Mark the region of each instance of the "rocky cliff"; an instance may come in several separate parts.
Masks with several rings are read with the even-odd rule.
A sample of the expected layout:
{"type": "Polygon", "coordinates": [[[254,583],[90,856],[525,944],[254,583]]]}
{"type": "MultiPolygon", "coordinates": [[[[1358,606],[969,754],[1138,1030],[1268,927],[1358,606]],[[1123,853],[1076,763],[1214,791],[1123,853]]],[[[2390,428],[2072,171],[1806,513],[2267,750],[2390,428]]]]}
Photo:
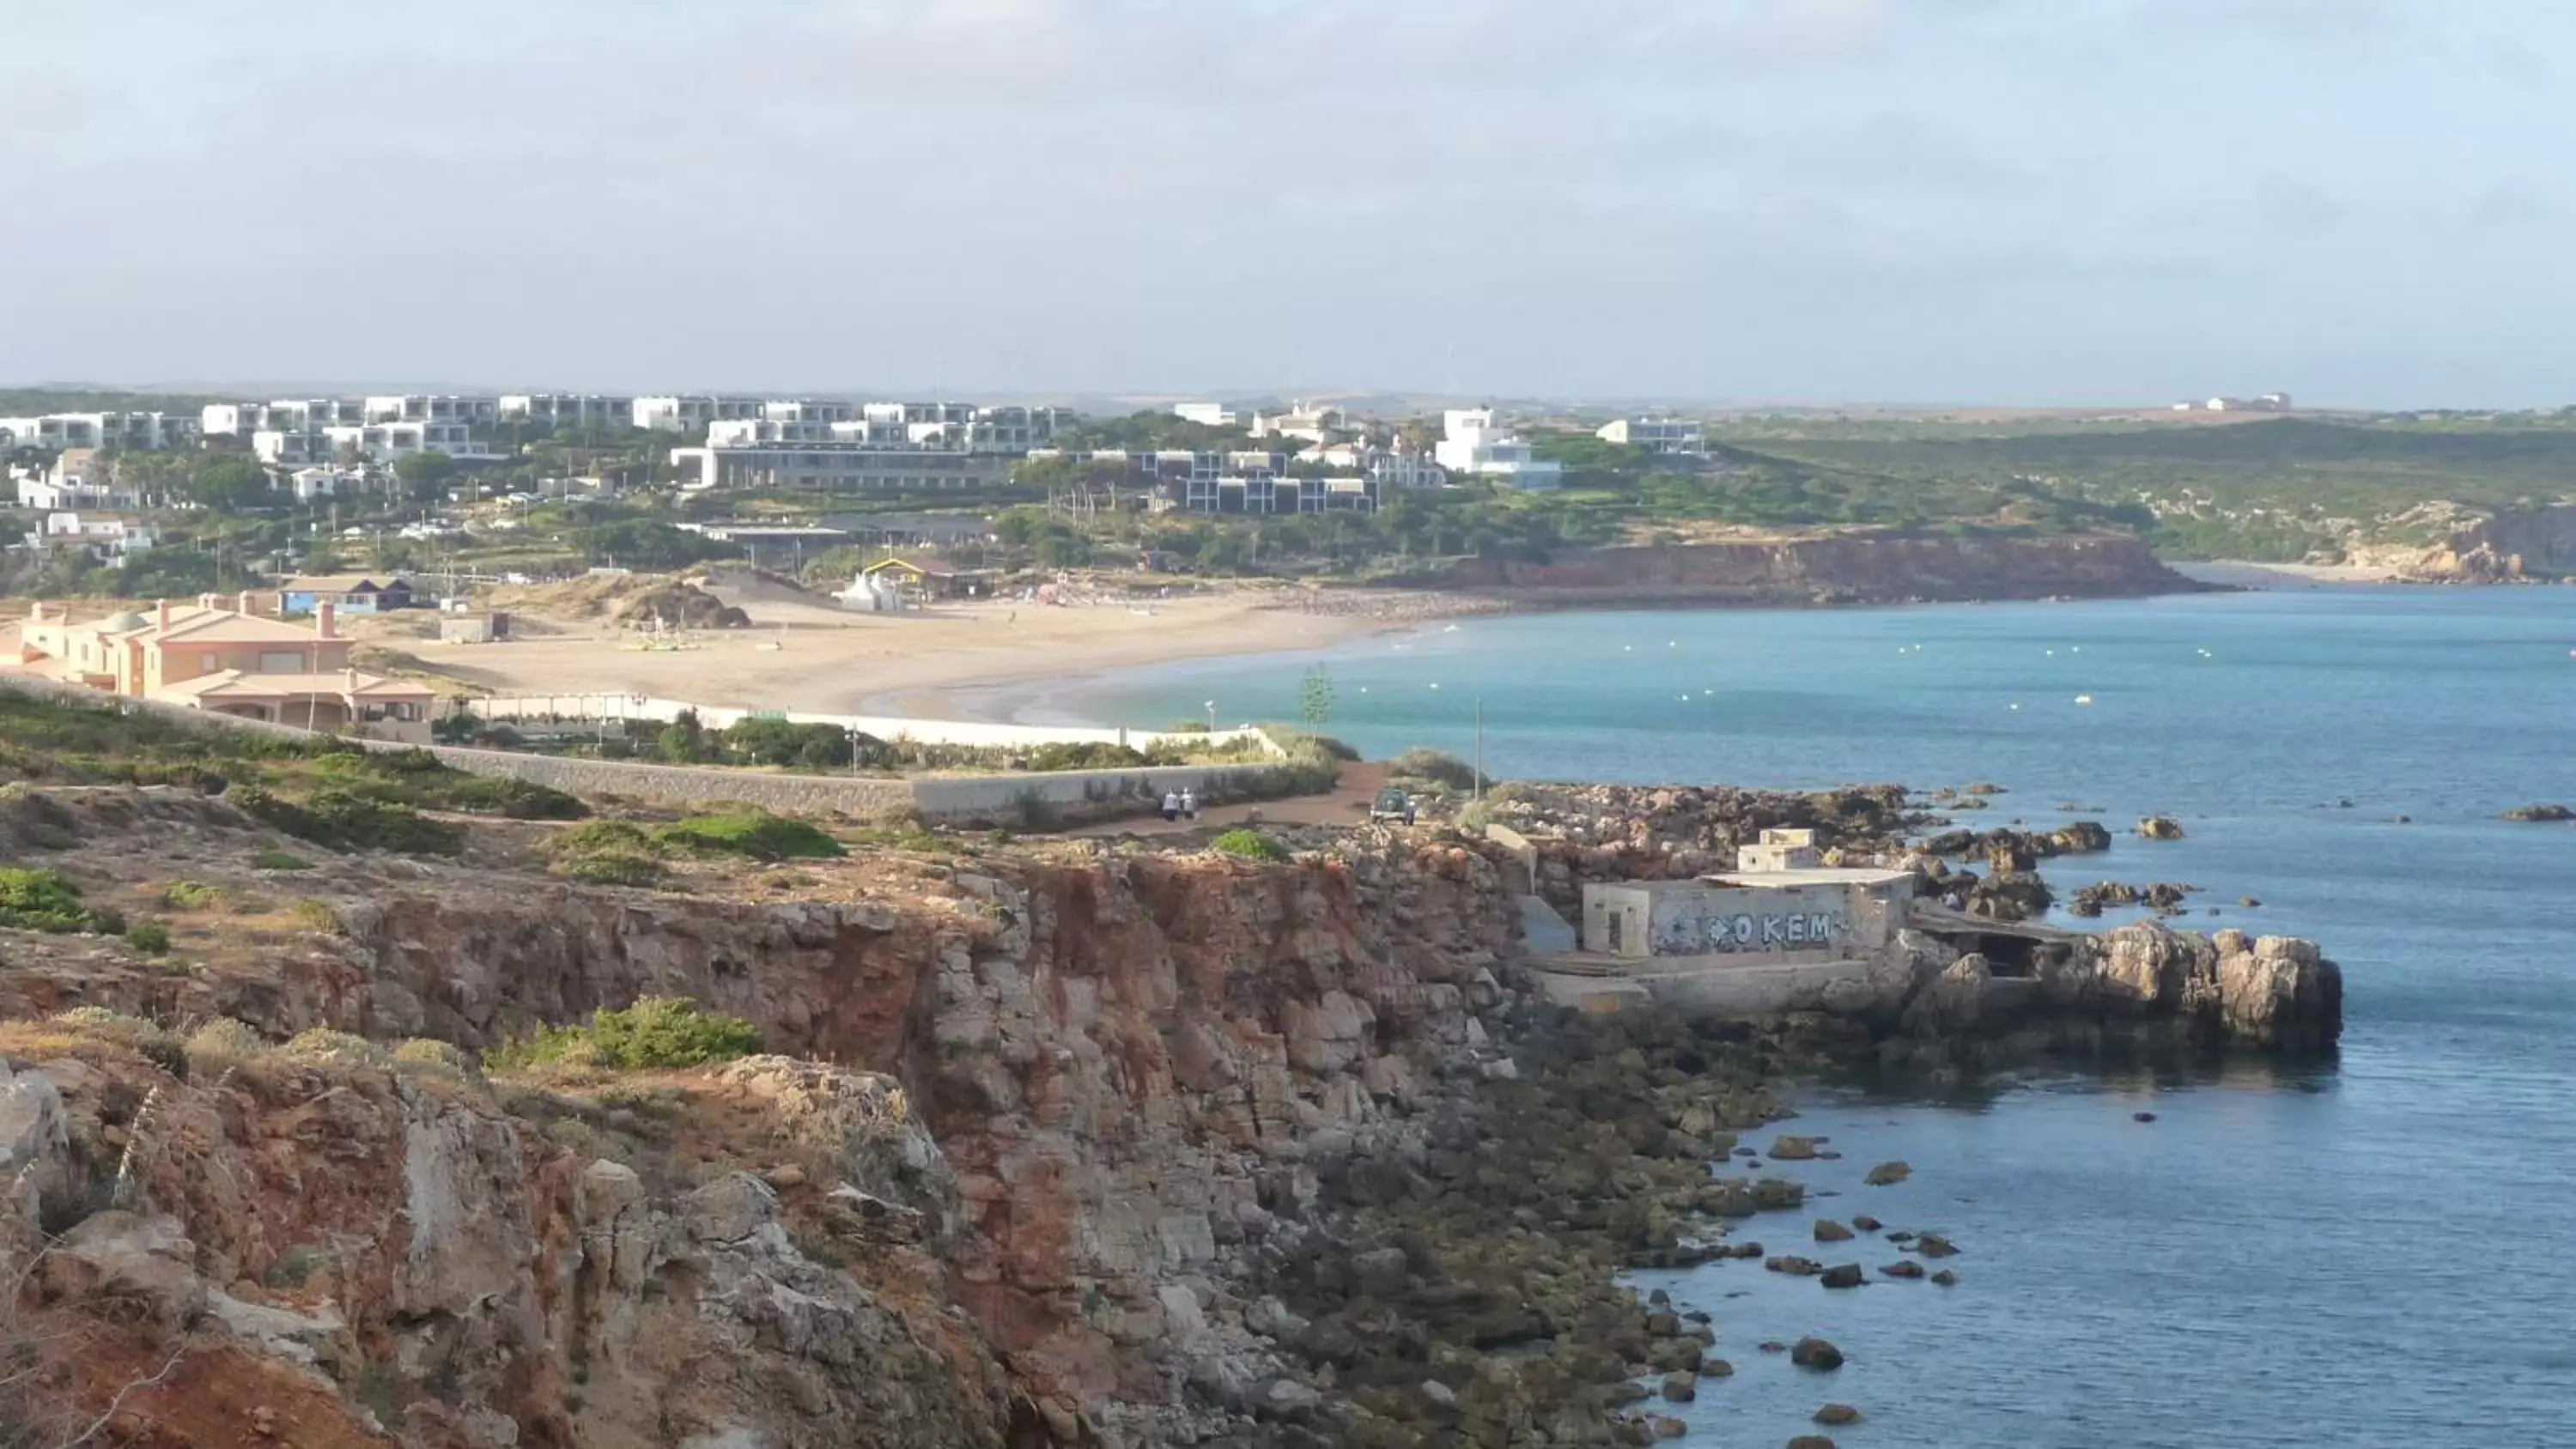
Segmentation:
{"type": "Polygon", "coordinates": [[[1859,603],[2138,596],[2190,592],[2201,587],[2168,569],[2137,539],[2121,535],[2036,538],[1902,534],[1877,530],[1853,530],[1794,537],[1564,551],[1543,562],[1485,559],[1463,562],[1430,582],[1438,586],[1494,593],[1518,603],[1540,606],[1859,603]]]}
{"type": "Polygon", "coordinates": [[[2576,504],[2499,510],[2462,521],[2439,544],[2415,554],[2400,554],[2392,560],[2405,577],[2434,582],[2491,583],[2553,581],[2576,576],[2576,504]]]}
{"type": "MultiPolygon", "coordinates": [[[[1710,1177],[1738,1129],[1778,1113],[1760,1083],[1802,1059],[1736,1027],[1632,1054],[1619,1027],[1558,1021],[1515,987],[1517,864],[1507,852],[1425,834],[1359,831],[1283,865],[1066,843],[744,868],[689,895],[568,885],[506,868],[506,838],[468,865],[329,856],[286,878],[248,864],[273,838],[224,803],[170,790],[94,790],[0,808],[0,849],[43,855],[103,902],[140,903],[178,873],[234,902],[221,928],[182,928],[177,963],[105,937],[0,932],[0,1178],[20,1260],[37,1262],[18,1343],[75,1345],[22,1381],[58,1386],[67,1417],[106,1414],[130,1443],[173,1449],[256,1442],[419,1446],[1262,1445],[1638,1442],[1596,1390],[1683,1343],[1608,1286],[1611,1266],[1713,1256],[1728,1218],[1797,1204],[1794,1186],[1710,1177]],[[757,1023],[776,1057],[576,1083],[485,1078],[464,1052],[648,994],[682,995],[757,1023]]],[[[2069,1013],[2169,1001],[2259,1040],[2270,1004],[2311,994],[2292,947],[2163,935],[2049,977],[2069,1013]]],[[[1982,1032],[2011,1006],[1980,957],[1950,954],[1909,982],[1911,1006],[1788,1030],[1869,1051],[1871,1031],[1931,1045],[1982,1032]]],[[[1839,822],[1857,841],[1902,817],[1902,796],[1863,790],[1825,798],[1674,792],[1654,830],[1713,849],[1748,820],[1839,822]]]]}

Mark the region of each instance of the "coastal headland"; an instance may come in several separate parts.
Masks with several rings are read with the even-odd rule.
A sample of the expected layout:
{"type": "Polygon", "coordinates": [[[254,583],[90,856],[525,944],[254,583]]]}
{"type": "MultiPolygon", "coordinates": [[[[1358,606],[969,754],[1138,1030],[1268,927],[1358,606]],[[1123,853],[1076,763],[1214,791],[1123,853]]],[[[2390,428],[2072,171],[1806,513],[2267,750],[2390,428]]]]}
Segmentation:
{"type": "MultiPolygon", "coordinates": [[[[1807,1274],[1755,1236],[1812,1236],[1801,1164],[1870,1150],[1867,1141],[1747,1135],[1781,1118],[1799,1078],[1868,1062],[1976,1071],[2019,1060],[2332,1051],[2340,1004],[2313,949],[2273,948],[2313,988],[2213,1000],[2192,962],[2221,945],[2147,924],[2118,932],[2091,984],[1993,1010],[1969,952],[1916,939],[1888,1002],[1745,1021],[1645,1012],[1600,1019],[1553,1005],[1532,978],[1521,897],[1587,879],[1658,876],[1795,828],[1844,860],[1915,861],[1931,818],[1900,789],[1504,791],[1499,801],[1541,862],[1456,829],[1274,827],[1274,848],[1248,855],[1172,842],[856,830],[785,860],[669,850],[630,886],[563,867],[662,827],[602,799],[580,824],[457,814],[393,852],[352,848],[317,794],[296,814],[268,792],[312,790],[271,742],[237,760],[197,740],[187,784],[123,784],[167,763],[151,717],[17,702],[0,845],[39,867],[12,900],[64,918],[0,924],[0,1086],[18,1225],[48,1230],[29,1329],[70,1407],[126,1415],[137,1443],[211,1447],[256,1418],[288,1443],[356,1445],[387,1424],[440,1449],[518,1440],[976,1446],[1642,1444],[1680,1431],[1646,1405],[1730,1375],[1831,1373],[1840,1347],[1718,1357],[1725,1304],[1639,1301],[1616,1277],[1638,1265],[1807,1274]],[[697,1061],[582,1022],[649,998],[681,998],[740,1025],[696,1038],[697,1061]]],[[[1866,1225],[1877,1258],[1814,1267],[1820,1294],[1870,1276],[1888,1293],[1975,1292],[1935,1222],[1866,1225]]],[[[388,758],[321,770],[327,791],[388,771],[417,799],[451,799],[441,771],[388,758]]]]}

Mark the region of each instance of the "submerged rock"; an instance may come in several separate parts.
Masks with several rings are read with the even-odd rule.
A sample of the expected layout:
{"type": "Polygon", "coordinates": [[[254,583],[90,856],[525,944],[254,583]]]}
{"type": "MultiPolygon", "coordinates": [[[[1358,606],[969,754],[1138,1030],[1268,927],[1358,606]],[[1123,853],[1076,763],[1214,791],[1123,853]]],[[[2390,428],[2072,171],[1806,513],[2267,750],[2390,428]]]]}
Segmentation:
{"type": "Polygon", "coordinates": [[[1797,1366],[1818,1371],[1830,1371],[1838,1369],[1845,1363],[1845,1356],[1837,1346],[1824,1338],[1810,1336],[1798,1340],[1790,1351],[1791,1362],[1797,1366]]]}
{"type": "Polygon", "coordinates": [[[1812,1417],[1816,1424],[1831,1426],[1845,1426],[1860,1422],[1863,1416],[1855,1407],[1838,1403],[1829,1403],[1818,1409],[1812,1417]]]}
{"type": "Polygon", "coordinates": [[[1864,1185],[1875,1186],[1891,1185],[1905,1181],[1910,1175],[1910,1165],[1902,1161],[1892,1161],[1874,1166],[1864,1177],[1864,1185]]]}

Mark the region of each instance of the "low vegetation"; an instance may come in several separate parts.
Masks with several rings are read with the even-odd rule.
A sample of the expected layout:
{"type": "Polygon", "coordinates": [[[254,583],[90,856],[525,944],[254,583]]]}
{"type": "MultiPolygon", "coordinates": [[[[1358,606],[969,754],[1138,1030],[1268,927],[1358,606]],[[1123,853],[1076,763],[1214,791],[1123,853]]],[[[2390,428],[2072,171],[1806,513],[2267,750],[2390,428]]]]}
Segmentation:
{"type": "Polygon", "coordinates": [[[585,1025],[540,1028],[529,1038],[487,1050],[482,1057],[487,1070],[505,1072],[550,1068],[597,1071],[625,1071],[687,1068],[735,1059],[758,1052],[763,1046],[758,1029],[743,1019],[704,1011],[697,1003],[684,998],[646,997],[621,1010],[600,1009],[585,1025]]]}
{"type": "Polygon", "coordinates": [[[840,858],[847,852],[832,836],[805,822],[764,814],[731,814],[694,817],[662,825],[651,832],[651,840],[661,847],[698,853],[739,855],[765,861],[799,858],[840,858]]]}
{"type": "MultiPolygon", "coordinates": [[[[84,904],[81,890],[55,870],[0,867],[0,927],[55,933],[105,931],[111,920],[84,904]]],[[[122,921],[112,922],[121,928],[122,921]]]]}
{"type": "Polygon", "coordinates": [[[1478,783],[1477,773],[1471,765],[1443,752],[1422,748],[1407,749],[1387,762],[1390,778],[1433,785],[1449,791],[1464,792],[1472,791],[1478,783]]]}
{"type": "Polygon", "coordinates": [[[1256,830],[1238,827],[1222,832],[1211,841],[1211,848],[1219,852],[1258,861],[1279,862],[1291,859],[1291,853],[1281,842],[1256,830]]]}
{"type": "MultiPolygon", "coordinates": [[[[371,751],[338,741],[290,739],[253,732],[185,726],[157,715],[0,690],[0,781],[177,786],[224,797],[281,832],[336,849],[449,855],[462,847],[463,832],[422,812],[473,814],[520,819],[580,819],[589,811],[575,796],[526,782],[465,775],[421,750],[371,751]]],[[[304,869],[307,862],[283,852],[263,853],[260,869],[304,869]]]]}

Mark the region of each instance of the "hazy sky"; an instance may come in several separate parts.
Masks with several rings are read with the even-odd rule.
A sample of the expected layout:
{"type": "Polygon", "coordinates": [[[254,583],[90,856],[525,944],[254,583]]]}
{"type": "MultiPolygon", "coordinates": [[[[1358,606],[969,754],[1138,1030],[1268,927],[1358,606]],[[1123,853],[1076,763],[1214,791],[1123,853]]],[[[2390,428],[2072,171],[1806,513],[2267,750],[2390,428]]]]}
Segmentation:
{"type": "Polygon", "coordinates": [[[531,0],[527,0],[1,0],[0,380],[416,382],[500,387],[1109,390],[1369,387],[1753,400],[2107,402],[2286,388],[2312,401],[2363,405],[2576,403],[2576,234],[2566,155],[2576,131],[2576,6],[2557,0],[531,0]]]}

